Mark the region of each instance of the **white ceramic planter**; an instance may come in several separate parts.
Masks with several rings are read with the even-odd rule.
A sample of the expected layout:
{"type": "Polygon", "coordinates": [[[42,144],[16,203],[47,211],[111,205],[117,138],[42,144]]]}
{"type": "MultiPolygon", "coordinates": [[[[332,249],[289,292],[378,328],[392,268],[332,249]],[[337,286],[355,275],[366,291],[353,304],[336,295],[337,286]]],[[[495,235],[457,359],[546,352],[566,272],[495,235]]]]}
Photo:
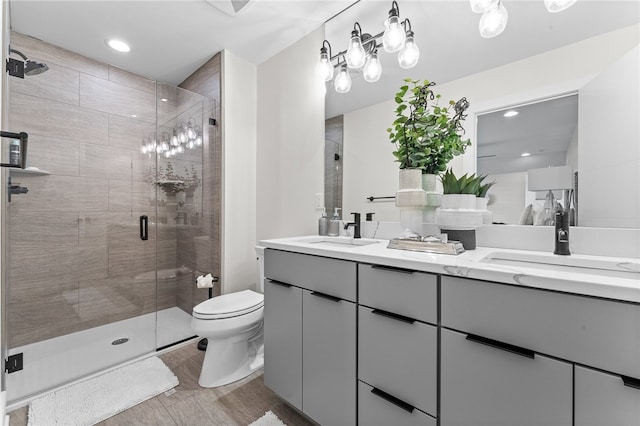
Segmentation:
{"type": "Polygon", "coordinates": [[[476,209],[479,210],[487,210],[487,206],[488,198],[484,197],[476,197],[476,209]]]}
{"type": "Polygon", "coordinates": [[[441,199],[441,203],[440,205],[441,209],[453,209],[472,210],[476,210],[476,198],[474,194],[444,194],[441,199]]]}
{"type": "Polygon", "coordinates": [[[420,208],[425,205],[426,194],[422,187],[422,174],[420,169],[401,169],[399,172],[399,189],[396,195],[396,206],[401,208],[405,207],[420,208]]]}

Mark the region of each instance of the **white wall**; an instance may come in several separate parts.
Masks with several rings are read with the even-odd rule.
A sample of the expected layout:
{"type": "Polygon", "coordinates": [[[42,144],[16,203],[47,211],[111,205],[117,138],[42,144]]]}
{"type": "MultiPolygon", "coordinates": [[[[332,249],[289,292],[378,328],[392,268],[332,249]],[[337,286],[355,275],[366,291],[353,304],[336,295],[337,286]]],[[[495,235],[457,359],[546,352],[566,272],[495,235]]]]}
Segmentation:
{"type": "Polygon", "coordinates": [[[636,47],[583,88],[580,92],[579,101],[579,126],[580,138],[579,161],[579,183],[578,224],[583,226],[640,228],[640,47],[636,47]]]}
{"type": "Polygon", "coordinates": [[[256,169],[257,75],[255,66],[225,50],[222,57],[222,98],[224,102],[222,109],[223,146],[222,151],[223,160],[222,181],[223,194],[222,219],[223,226],[222,235],[222,292],[228,293],[256,287],[257,279],[255,272],[256,258],[254,247],[256,236],[256,169]]]}
{"type": "Polygon", "coordinates": [[[317,233],[317,221],[320,212],[315,209],[315,193],[324,193],[324,86],[317,76],[315,69],[325,30],[320,28],[280,53],[258,66],[257,199],[257,240],[264,239],[317,233]]]}
{"type": "MultiPolygon", "coordinates": [[[[475,140],[475,114],[506,106],[549,97],[553,95],[575,91],[636,45],[640,35],[640,26],[635,25],[503,66],[447,83],[435,86],[435,90],[442,95],[444,100],[466,97],[471,103],[469,116],[464,124],[466,135],[475,140]]],[[[395,102],[390,100],[373,106],[349,113],[344,115],[344,162],[343,205],[344,211],[374,212],[378,220],[398,220],[398,214],[392,203],[370,203],[364,197],[393,195],[397,189],[397,166],[391,153],[392,149],[386,130],[394,119],[395,102]]],[[[475,146],[471,146],[462,158],[458,157],[451,164],[455,173],[475,171],[475,146]]]]}

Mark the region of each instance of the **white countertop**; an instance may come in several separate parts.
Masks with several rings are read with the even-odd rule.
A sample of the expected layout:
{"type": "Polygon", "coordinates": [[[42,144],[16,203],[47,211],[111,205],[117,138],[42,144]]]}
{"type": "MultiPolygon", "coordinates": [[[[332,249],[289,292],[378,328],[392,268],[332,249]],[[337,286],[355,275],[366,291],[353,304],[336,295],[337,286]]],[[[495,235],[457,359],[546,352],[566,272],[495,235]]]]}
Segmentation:
{"type": "MultiPolygon", "coordinates": [[[[337,244],[309,244],[314,241],[335,239],[350,240],[350,237],[331,237],[307,236],[300,237],[273,239],[260,241],[259,245],[269,248],[346,260],[390,266],[440,274],[503,283],[630,302],[640,303],[640,273],[624,273],[624,265],[619,270],[623,273],[599,274],[590,273],[588,269],[564,267],[550,268],[530,266],[494,264],[486,261],[487,256],[498,253],[507,253],[525,258],[539,256],[556,261],[562,265],[569,256],[571,261],[587,265],[605,261],[614,267],[630,263],[636,268],[639,259],[582,255],[560,256],[545,252],[478,247],[458,255],[435,254],[403,250],[387,249],[388,240],[376,240],[376,243],[357,247],[337,244]]],[[[370,239],[361,239],[368,242],[375,241],[370,239]]]]}

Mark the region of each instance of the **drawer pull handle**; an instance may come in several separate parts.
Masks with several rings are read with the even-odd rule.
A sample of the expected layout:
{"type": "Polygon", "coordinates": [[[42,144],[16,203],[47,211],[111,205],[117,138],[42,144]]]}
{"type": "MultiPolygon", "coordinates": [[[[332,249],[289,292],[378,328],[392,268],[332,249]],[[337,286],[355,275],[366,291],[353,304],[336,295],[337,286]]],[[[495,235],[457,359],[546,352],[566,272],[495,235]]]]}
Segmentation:
{"type": "Polygon", "coordinates": [[[404,316],[397,314],[385,311],[383,310],[376,309],[372,310],[372,314],[374,314],[382,316],[389,318],[406,323],[410,324],[414,324],[415,320],[409,317],[404,316]]]}
{"type": "Polygon", "coordinates": [[[527,358],[534,359],[535,357],[535,352],[531,350],[499,341],[476,335],[472,334],[467,334],[466,339],[470,341],[485,345],[502,350],[516,354],[527,358]]]}
{"type": "Polygon", "coordinates": [[[415,408],[411,405],[383,391],[377,388],[372,388],[371,393],[387,401],[408,412],[412,413],[415,408]]]}
{"type": "Polygon", "coordinates": [[[269,280],[270,283],[280,286],[288,288],[294,287],[292,285],[282,282],[273,280],[269,280]]]}
{"type": "Polygon", "coordinates": [[[340,302],[341,300],[340,298],[333,296],[328,295],[320,292],[315,292],[311,292],[311,296],[312,295],[336,302],[340,302]]]}
{"type": "Polygon", "coordinates": [[[622,375],[621,377],[625,386],[640,390],[640,379],[634,378],[635,377],[626,376],[622,375]]]}
{"type": "Polygon", "coordinates": [[[408,269],[401,268],[383,265],[372,265],[371,268],[374,269],[386,270],[389,271],[402,273],[407,274],[413,274],[415,271],[408,269]]]}

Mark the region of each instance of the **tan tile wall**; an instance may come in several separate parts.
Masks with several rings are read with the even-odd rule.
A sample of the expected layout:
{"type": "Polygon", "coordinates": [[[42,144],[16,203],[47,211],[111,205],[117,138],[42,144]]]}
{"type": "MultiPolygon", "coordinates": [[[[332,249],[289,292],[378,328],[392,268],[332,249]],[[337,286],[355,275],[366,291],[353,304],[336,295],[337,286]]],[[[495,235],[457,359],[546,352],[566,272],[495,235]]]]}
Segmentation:
{"type": "MultiPolygon", "coordinates": [[[[138,152],[142,139],[155,131],[156,111],[156,87],[155,82],[15,32],[11,36],[11,46],[32,59],[47,63],[50,71],[33,77],[9,78],[9,121],[11,130],[29,133],[28,165],[52,172],[50,176],[13,176],[13,183],[28,187],[28,194],[15,196],[9,205],[10,225],[10,272],[8,303],[9,347],[15,347],[177,305],[189,313],[205,291],[195,291],[191,274],[158,281],[157,291],[154,277],[140,277],[140,273],[183,265],[194,267],[193,236],[218,234],[217,208],[202,209],[202,205],[219,201],[219,195],[213,197],[205,192],[210,184],[203,184],[205,190],[200,196],[201,226],[178,231],[175,226],[160,225],[156,233],[152,226],[148,242],[139,239],[139,216],[145,214],[154,223],[156,189],[146,178],[154,160],[138,152]]],[[[199,169],[204,182],[213,177],[208,175],[211,161],[220,158],[210,156],[199,169]]],[[[173,90],[161,84],[162,90],[173,90]]]]}

